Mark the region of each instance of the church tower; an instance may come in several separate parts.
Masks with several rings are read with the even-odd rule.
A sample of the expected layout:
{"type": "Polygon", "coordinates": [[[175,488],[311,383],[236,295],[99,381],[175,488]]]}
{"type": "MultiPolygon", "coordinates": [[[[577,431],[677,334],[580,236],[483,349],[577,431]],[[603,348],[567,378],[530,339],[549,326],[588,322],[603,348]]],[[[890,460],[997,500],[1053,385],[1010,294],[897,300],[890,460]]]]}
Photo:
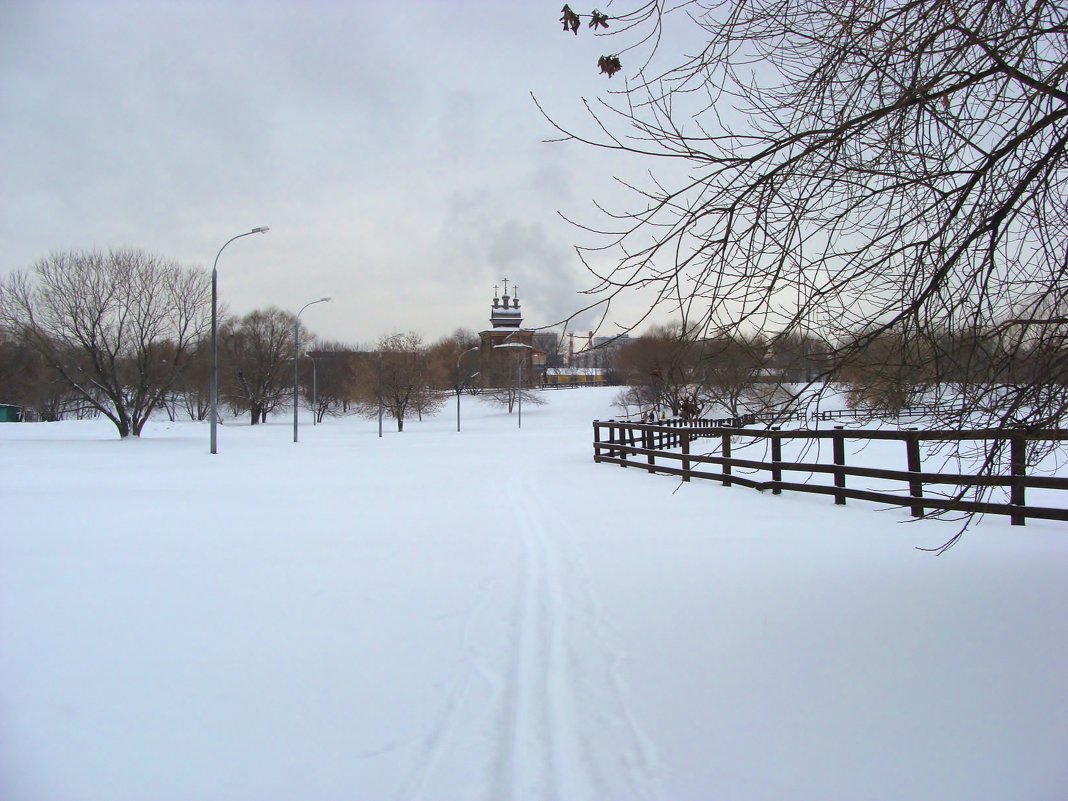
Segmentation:
{"type": "Polygon", "coordinates": [[[489,349],[506,342],[532,345],[534,330],[521,328],[523,320],[518,295],[518,287],[513,285],[513,295],[509,294],[509,280],[504,278],[504,295],[498,295],[499,286],[495,284],[490,320],[491,328],[480,332],[482,350],[489,349]]]}
{"type": "MultiPolygon", "coordinates": [[[[534,330],[521,328],[523,320],[518,297],[518,287],[513,284],[511,296],[509,292],[509,280],[503,279],[504,295],[498,295],[499,286],[495,285],[490,319],[491,327],[480,332],[480,348],[484,357],[493,354],[493,349],[503,345],[508,346],[521,346],[514,349],[521,352],[524,363],[524,384],[529,385],[538,374],[536,370],[544,365],[544,353],[535,350],[533,344],[534,330]]],[[[497,351],[502,355],[508,352],[503,348],[497,351]]]]}
{"type": "Polygon", "coordinates": [[[510,297],[508,293],[508,279],[503,279],[504,289],[503,299],[497,296],[498,286],[494,285],[494,295],[490,321],[494,328],[513,330],[519,329],[522,323],[522,316],[519,308],[518,287],[514,287],[515,297],[510,297]]]}

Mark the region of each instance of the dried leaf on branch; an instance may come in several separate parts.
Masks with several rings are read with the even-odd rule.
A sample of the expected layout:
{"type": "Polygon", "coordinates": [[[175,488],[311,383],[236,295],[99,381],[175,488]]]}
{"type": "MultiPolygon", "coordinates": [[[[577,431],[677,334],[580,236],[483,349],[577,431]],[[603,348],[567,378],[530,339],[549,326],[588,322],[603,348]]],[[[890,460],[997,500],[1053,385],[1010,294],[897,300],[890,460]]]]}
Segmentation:
{"type": "Polygon", "coordinates": [[[621,64],[618,56],[601,56],[598,60],[598,66],[602,74],[606,74],[611,78],[617,72],[621,71],[621,64]]]}
{"type": "Polygon", "coordinates": [[[580,24],[579,16],[575,12],[570,9],[569,5],[565,4],[562,9],[562,16],[560,19],[563,25],[563,29],[565,32],[569,30],[577,35],[580,24]]]}

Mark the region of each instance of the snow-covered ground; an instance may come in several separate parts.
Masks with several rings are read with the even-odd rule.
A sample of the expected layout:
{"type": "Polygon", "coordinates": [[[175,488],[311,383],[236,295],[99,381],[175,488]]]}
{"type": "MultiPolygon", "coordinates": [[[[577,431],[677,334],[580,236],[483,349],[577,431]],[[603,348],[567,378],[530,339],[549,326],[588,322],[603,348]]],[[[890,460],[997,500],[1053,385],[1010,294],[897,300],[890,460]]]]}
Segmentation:
{"type": "Polygon", "coordinates": [[[592,463],[591,419],[611,416],[614,389],[551,392],[548,406],[524,409],[524,423],[465,397],[463,433],[455,432],[455,409],[379,439],[375,422],[349,419],[303,424],[298,445],[284,416],[262,427],[231,422],[220,429],[220,454],[210,456],[206,424],[154,422],[140,441],[120,442],[107,422],[0,425],[0,799],[7,801],[440,801],[812,800],[1051,801],[1068,797],[1068,526],[1031,520],[1025,529],[991,517],[941,558],[916,549],[942,544],[956,529],[941,522],[910,522],[906,512],[795,494],[777,496],[592,463]]]}

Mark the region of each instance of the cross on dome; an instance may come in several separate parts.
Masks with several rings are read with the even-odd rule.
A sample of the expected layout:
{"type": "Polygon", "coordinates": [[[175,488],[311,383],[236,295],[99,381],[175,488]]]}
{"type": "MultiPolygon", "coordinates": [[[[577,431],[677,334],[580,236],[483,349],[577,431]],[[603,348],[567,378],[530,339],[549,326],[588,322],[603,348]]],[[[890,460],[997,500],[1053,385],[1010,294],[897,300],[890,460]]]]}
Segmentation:
{"type": "Polygon", "coordinates": [[[491,325],[496,329],[518,329],[522,323],[522,318],[518,296],[518,285],[511,285],[508,278],[501,279],[504,290],[503,299],[496,294],[500,288],[499,284],[494,284],[494,295],[491,313],[491,325]],[[510,287],[516,296],[512,298],[509,294],[510,287]]]}

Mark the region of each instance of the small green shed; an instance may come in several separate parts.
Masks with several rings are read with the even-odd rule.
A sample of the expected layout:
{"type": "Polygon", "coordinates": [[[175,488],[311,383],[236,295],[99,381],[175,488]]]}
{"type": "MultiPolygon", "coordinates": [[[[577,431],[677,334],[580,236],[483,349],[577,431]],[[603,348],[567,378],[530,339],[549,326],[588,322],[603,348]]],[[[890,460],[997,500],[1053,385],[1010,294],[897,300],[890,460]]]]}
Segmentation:
{"type": "Polygon", "coordinates": [[[5,422],[22,422],[22,408],[11,404],[0,404],[0,423],[5,422]]]}

